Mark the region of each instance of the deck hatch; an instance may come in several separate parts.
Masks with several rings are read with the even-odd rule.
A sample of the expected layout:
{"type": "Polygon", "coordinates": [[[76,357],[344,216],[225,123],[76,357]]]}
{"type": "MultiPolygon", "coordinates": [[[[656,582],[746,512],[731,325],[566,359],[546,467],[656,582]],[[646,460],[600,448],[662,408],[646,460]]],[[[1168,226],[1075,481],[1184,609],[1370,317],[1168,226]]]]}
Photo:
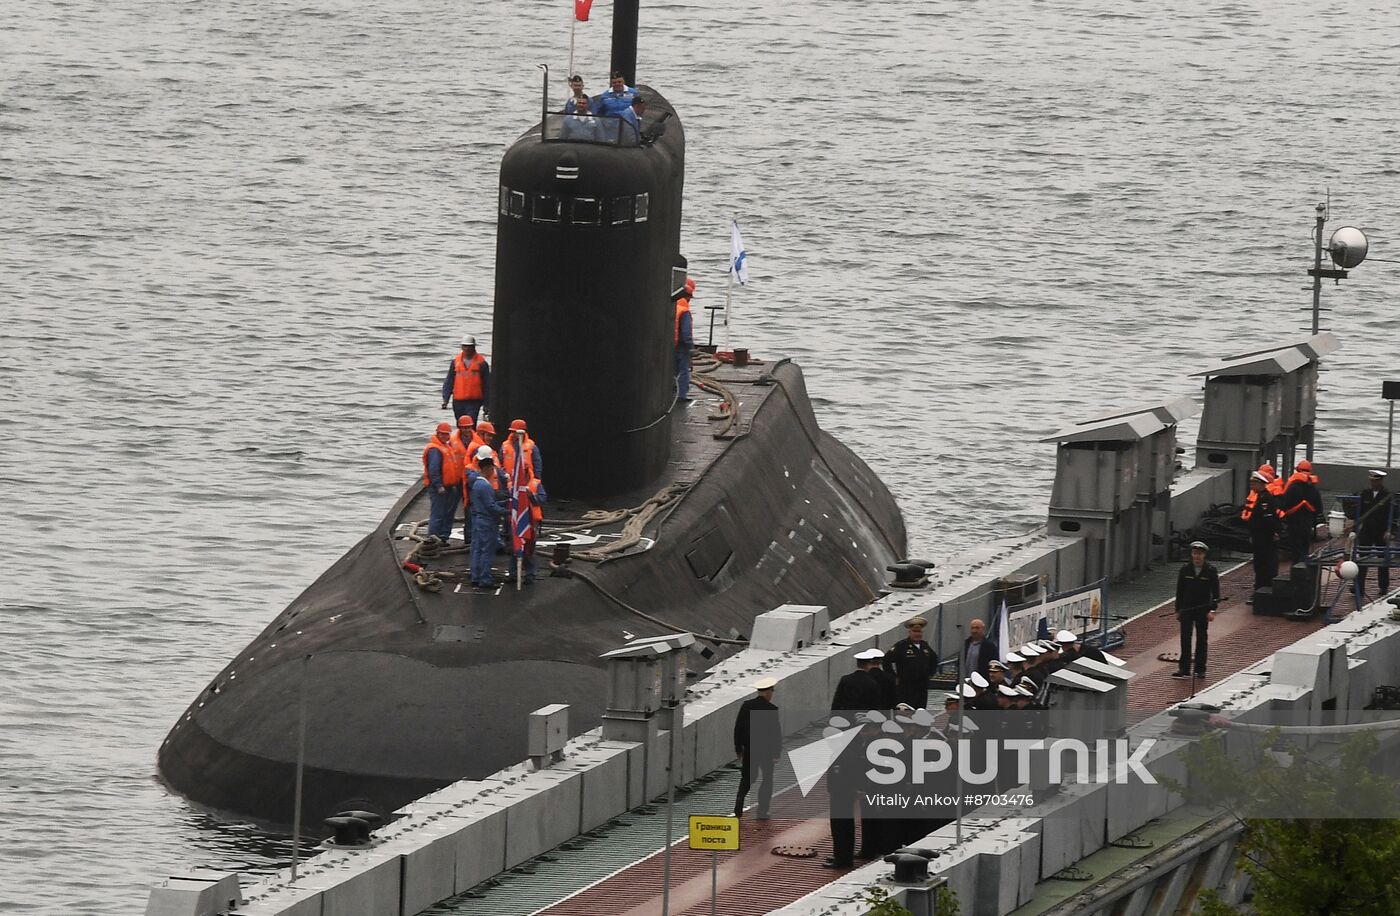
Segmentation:
{"type": "Polygon", "coordinates": [[[691,548],[685,555],[687,561],[697,578],[708,581],[712,581],[734,554],[723,533],[718,527],[710,529],[694,541],[691,548]]]}
{"type": "Polygon", "coordinates": [[[434,628],[431,641],[435,643],[452,642],[478,642],[482,640],[485,628],[481,626],[439,625],[434,628]]]}

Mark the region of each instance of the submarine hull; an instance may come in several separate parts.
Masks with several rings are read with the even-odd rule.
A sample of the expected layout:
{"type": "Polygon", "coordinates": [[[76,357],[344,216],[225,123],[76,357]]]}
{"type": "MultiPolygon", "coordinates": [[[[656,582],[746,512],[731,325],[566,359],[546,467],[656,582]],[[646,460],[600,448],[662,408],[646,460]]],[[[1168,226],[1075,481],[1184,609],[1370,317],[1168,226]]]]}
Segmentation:
{"type": "MultiPolygon", "coordinates": [[[[160,772],[169,785],[202,806],[275,825],[291,822],[300,708],[306,711],[303,817],[317,819],[352,806],[388,813],[421,795],[461,778],[480,778],[525,758],[528,713],[550,703],[569,703],[572,735],[597,726],[606,697],[605,671],[597,656],[630,639],[684,630],[725,639],[749,634],[755,616],[783,603],[826,604],[834,617],[870,602],[884,585],[885,566],[905,553],[904,522],[889,492],[865,463],[817,426],[798,366],[785,361],[772,366],[724,367],[710,374],[737,402],[740,418],[732,425],[712,419],[704,401],[674,415],[669,460],[661,480],[609,502],[551,504],[542,540],[555,528],[576,529],[557,536],[586,551],[617,543],[620,525],[587,527],[586,510],[634,508],[662,491],[673,495],[635,544],[598,562],[573,561],[571,577],[544,577],[518,591],[479,592],[449,584],[438,594],[420,590],[401,568],[428,508],[422,486],[411,487],[380,525],[300,596],[209,684],[173,728],[159,751],[160,772]]],[[[701,671],[741,646],[700,639],[687,663],[701,671]]],[[[461,552],[431,562],[434,569],[464,571],[468,558],[461,552]]]]}

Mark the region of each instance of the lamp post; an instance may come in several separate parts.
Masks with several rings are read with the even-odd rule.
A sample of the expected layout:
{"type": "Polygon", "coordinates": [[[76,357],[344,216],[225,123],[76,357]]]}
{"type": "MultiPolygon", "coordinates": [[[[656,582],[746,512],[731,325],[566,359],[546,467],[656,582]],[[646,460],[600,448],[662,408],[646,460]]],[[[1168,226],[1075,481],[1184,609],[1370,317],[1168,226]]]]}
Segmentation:
{"type": "MultiPolygon", "coordinates": [[[[1331,269],[1322,267],[1323,239],[1323,230],[1330,212],[1329,203],[1318,203],[1316,207],[1316,224],[1313,232],[1314,248],[1314,263],[1307,273],[1313,278],[1311,334],[1316,335],[1320,330],[1321,295],[1322,279],[1327,278],[1336,281],[1347,278],[1349,269],[1357,266],[1365,260],[1368,249],[1368,239],[1361,229],[1350,226],[1344,226],[1334,231],[1325,246],[1334,265],[1331,269]]],[[[1314,454],[1314,435],[1309,436],[1305,455],[1311,460],[1314,454]]]]}

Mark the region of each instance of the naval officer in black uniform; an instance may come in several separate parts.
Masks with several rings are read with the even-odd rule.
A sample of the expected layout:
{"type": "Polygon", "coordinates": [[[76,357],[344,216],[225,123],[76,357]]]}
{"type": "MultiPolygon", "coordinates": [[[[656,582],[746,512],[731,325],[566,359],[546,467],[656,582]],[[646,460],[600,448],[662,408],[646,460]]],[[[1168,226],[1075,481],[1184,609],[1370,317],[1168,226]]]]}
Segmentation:
{"type": "Polygon", "coordinates": [[[884,687],[875,674],[884,653],[877,649],[868,649],[854,655],[858,669],[842,677],[838,684],[832,700],[831,711],[836,712],[849,712],[856,713],[885,708],[882,704],[885,698],[884,687]]]}
{"type": "Polygon", "coordinates": [[[770,677],[758,681],[753,685],[758,694],[742,703],[734,728],[734,746],[741,763],[741,776],[735,804],[735,817],[741,817],[755,768],[759,775],[759,785],[756,818],[762,821],[768,819],[773,787],[774,766],[781,753],[782,732],[778,716],[778,708],[772,701],[777,681],[770,677]]]}
{"type": "Polygon", "coordinates": [[[896,702],[906,704],[914,709],[923,709],[927,707],[929,677],[936,671],[939,663],[938,655],[924,639],[925,618],[915,616],[905,624],[907,636],[894,644],[886,654],[884,661],[884,669],[895,676],[896,702]]]}

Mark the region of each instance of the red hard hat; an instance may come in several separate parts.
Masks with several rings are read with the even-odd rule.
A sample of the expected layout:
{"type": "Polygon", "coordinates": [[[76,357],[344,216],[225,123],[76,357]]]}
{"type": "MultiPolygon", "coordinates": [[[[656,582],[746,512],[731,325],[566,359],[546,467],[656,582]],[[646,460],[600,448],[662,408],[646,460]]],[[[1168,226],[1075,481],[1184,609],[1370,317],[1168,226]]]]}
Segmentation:
{"type": "Polygon", "coordinates": [[[453,428],[448,422],[440,422],[435,429],[438,434],[450,434],[453,428]]]}
{"type": "Polygon", "coordinates": [[[495,435],[495,429],[493,424],[488,421],[482,421],[476,425],[476,429],[479,433],[495,435]]]}
{"type": "Polygon", "coordinates": [[[1307,458],[1299,460],[1296,465],[1296,469],[1300,471],[1309,472],[1313,469],[1311,463],[1307,458]]]}
{"type": "Polygon", "coordinates": [[[458,418],[457,424],[459,428],[471,429],[474,425],[474,420],[469,414],[465,414],[458,418]]]}
{"type": "Polygon", "coordinates": [[[526,422],[522,419],[516,419],[511,422],[510,427],[510,431],[526,431],[527,429],[526,422]]]}

